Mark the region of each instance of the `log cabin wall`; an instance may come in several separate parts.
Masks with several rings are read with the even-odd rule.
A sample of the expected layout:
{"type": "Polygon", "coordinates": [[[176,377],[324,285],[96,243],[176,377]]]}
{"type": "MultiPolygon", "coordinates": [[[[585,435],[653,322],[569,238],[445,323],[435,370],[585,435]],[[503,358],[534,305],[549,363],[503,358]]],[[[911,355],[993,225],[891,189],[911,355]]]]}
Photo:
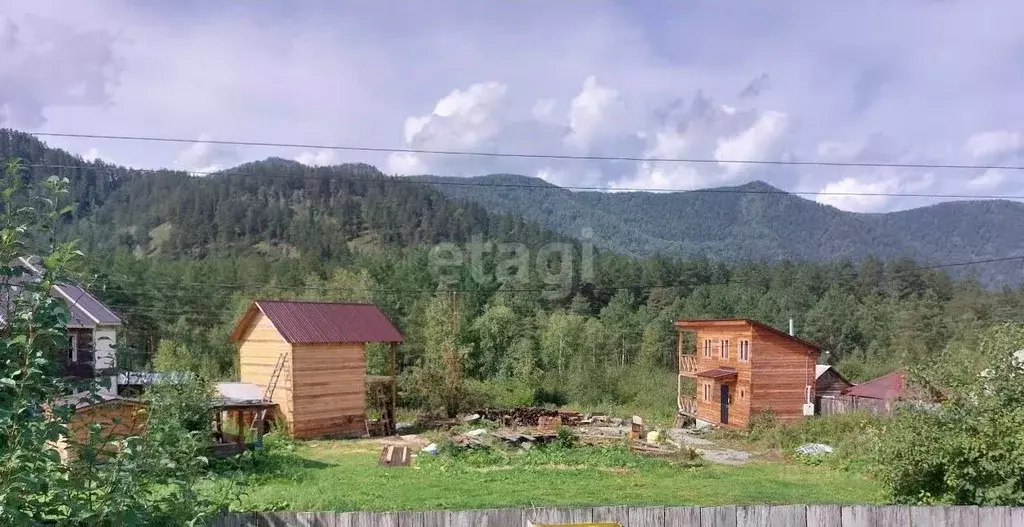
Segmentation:
{"type": "Polygon", "coordinates": [[[338,343],[334,344],[295,344],[294,351],[293,373],[294,378],[292,434],[295,438],[304,439],[331,437],[360,436],[366,433],[366,417],[365,348],[363,344],[338,343]]]}
{"type": "Polygon", "coordinates": [[[810,402],[814,402],[815,367],[819,353],[798,341],[761,328],[754,328],[754,336],[750,351],[753,377],[751,386],[752,398],[750,411],[755,414],[770,408],[780,421],[786,422],[804,418],[803,406],[807,399],[806,387],[810,386],[810,402]]]}
{"type": "MultiPolygon", "coordinates": [[[[740,323],[700,328],[695,332],[699,372],[721,367],[730,368],[737,370],[737,378],[724,383],[729,389],[728,427],[745,427],[749,419],[751,399],[751,362],[740,360],[740,341],[752,342],[752,330],[746,323],[740,323]],[[728,341],[728,357],[722,357],[723,346],[728,341]],[[710,357],[705,354],[706,341],[710,341],[710,357]]],[[[720,425],[721,417],[721,387],[723,383],[707,378],[697,377],[697,419],[720,425]],[[710,401],[705,396],[705,385],[710,393],[710,401]]]]}
{"type": "Polygon", "coordinates": [[[258,312],[241,340],[239,351],[239,373],[241,382],[254,384],[265,387],[268,383],[281,354],[286,354],[286,362],[271,400],[277,404],[278,415],[291,427],[293,420],[293,347],[284,339],[266,316],[258,312]]]}

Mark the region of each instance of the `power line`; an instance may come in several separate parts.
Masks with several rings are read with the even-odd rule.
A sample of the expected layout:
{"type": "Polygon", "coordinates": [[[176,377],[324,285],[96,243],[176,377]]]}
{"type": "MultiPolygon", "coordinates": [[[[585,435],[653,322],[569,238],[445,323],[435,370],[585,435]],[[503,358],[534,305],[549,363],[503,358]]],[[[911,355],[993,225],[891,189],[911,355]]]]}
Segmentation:
{"type": "MultiPolygon", "coordinates": [[[[946,199],[971,199],[984,200],[991,199],[1024,200],[1024,195],[998,194],[955,194],[921,193],[821,191],[790,191],[779,189],[764,189],[729,187],[684,190],[669,188],[645,187],[615,187],[511,183],[473,181],[470,177],[465,181],[454,181],[450,179],[425,179],[418,177],[386,176],[365,177],[345,175],[329,175],[305,174],[301,175],[256,173],[234,170],[212,171],[188,171],[165,169],[148,169],[124,168],[125,171],[155,174],[176,174],[198,176],[242,176],[256,178],[285,179],[304,179],[334,181],[346,181],[424,186],[515,188],[534,190],[613,192],[688,193],[817,196],[858,197],[892,197],[946,199]]],[[[35,168],[104,171],[112,176],[115,170],[109,168],[84,165],[69,165],[34,163],[22,166],[35,168]]],[[[1024,171],[1024,165],[1012,169],[1024,171]]]]}
{"type": "Polygon", "coordinates": [[[186,144],[203,143],[216,145],[311,149],[375,153],[403,153],[460,156],[512,158],[606,161],[651,162],[695,164],[730,164],[755,165],[812,166],[879,168],[950,169],[960,169],[983,170],[990,169],[1013,170],[1024,170],[1024,166],[909,163],[808,161],[786,160],[753,160],[619,156],[521,153],[511,152],[484,152],[476,151],[377,147],[255,141],[227,140],[201,140],[169,137],[45,132],[33,132],[33,135],[44,137],[76,138],[186,144]]]}

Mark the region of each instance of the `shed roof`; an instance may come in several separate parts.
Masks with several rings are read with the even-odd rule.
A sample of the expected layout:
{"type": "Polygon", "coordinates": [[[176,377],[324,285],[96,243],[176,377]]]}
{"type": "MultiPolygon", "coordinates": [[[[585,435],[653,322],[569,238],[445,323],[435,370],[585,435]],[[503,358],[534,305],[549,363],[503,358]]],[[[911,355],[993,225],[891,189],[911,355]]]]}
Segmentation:
{"type": "Polygon", "coordinates": [[[842,380],[848,384],[853,385],[853,383],[848,380],[834,367],[830,365],[816,365],[815,378],[817,380],[828,371],[830,370],[842,380]]]}
{"type": "Polygon", "coordinates": [[[811,342],[792,335],[757,320],[740,318],[742,319],[700,319],[680,320],[675,322],[676,327],[684,329],[710,328],[745,324],[757,329],[764,330],[798,343],[811,350],[820,353],[821,349],[819,346],[811,342]]]}
{"type": "Polygon", "coordinates": [[[868,398],[884,400],[895,400],[903,394],[906,372],[899,370],[886,375],[854,386],[843,391],[842,395],[868,398]]]}
{"type": "Polygon", "coordinates": [[[257,313],[262,312],[270,321],[285,340],[292,344],[336,343],[403,342],[402,334],[376,305],[363,303],[347,303],[308,301],[258,300],[253,303],[239,322],[232,336],[234,342],[240,341],[257,313]]]}

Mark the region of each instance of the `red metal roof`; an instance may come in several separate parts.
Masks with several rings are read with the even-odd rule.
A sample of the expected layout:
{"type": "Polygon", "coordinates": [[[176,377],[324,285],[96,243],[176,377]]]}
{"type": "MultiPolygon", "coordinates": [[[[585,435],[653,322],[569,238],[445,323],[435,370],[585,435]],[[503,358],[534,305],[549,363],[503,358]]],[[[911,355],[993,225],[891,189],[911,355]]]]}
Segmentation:
{"type": "Polygon", "coordinates": [[[722,380],[737,376],[737,369],[720,367],[697,373],[695,376],[709,378],[716,380],[722,380]]]}
{"type": "Polygon", "coordinates": [[[884,400],[895,400],[901,396],[904,388],[905,371],[896,371],[889,374],[846,389],[841,393],[844,395],[877,399],[884,400]]]}
{"type": "Polygon", "coordinates": [[[378,307],[372,304],[305,301],[259,300],[254,302],[237,326],[232,337],[234,341],[240,340],[258,310],[266,316],[286,341],[293,344],[332,343],[403,342],[403,336],[387,317],[378,307]]]}

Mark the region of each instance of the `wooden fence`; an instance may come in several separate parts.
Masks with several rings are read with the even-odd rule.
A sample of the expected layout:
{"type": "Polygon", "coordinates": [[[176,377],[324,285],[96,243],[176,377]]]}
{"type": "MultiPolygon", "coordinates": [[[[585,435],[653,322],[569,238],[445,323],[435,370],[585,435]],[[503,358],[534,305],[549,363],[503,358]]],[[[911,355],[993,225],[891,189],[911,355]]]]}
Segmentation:
{"type": "Polygon", "coordinates": [[[940,526],[975,527],[1024,527],[1024,507],[863,506],[813,505],[791,505],[787,506],[753,505],[748,506],[696,507],[609,507],[501,509],[458,511],[341,512],[272,512],[228,514],[218,518],[215,525],[221,527],[325,526],[330,527],[525,527],[532,525],[558,524],[565,525],[604,522],[629,527],[766,527],[853,527],[940,526]]]}

